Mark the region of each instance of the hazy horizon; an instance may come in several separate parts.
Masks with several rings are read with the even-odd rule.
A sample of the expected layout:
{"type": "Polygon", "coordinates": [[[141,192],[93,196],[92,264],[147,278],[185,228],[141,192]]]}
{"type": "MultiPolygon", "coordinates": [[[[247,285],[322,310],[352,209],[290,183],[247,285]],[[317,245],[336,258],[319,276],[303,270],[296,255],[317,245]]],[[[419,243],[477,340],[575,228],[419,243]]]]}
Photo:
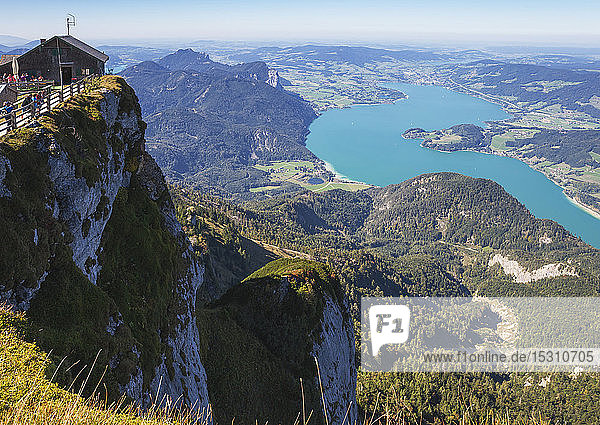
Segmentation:
{"type": "Polygon", "coordinates": [[[143,2],[109,0],[94,4],[59,1],[51,3],[31,0],[26,8],[8,5],[4,9],[12,18],[2,24],[2,33],[33,40],[65,32],[65,18],[67,13],[75,14],[78,25],[72,29],[72,34],[84,39],[105,43],[145,41],[155,42],[240,41],[262,43],[279,41],[293,43],[319,42],[326,43],[366,44],[455,45],[472,46],[495,45],[532,45],[594,47],[600,43],[600,30],[595,20],[600,13],[600,3],[588,0],[574,0],[568,3],[555,0],[508,0],[500,4],[483,4],[474,0],[377,1],[367,5],[354,0],[342,1],[322,1],[308,0],[298,4],[283,4],[270,0],[252,1],[207,1],[199,3],[188,0],[177,0],[167,3],[151,0],[143,2]]]}

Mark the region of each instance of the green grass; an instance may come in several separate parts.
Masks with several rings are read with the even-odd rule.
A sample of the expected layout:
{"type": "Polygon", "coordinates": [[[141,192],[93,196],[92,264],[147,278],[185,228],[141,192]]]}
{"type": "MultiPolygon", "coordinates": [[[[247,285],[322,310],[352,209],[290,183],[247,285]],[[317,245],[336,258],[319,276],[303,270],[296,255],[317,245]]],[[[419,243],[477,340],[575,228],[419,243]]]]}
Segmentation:
{"type": "Polygon", "coordinates": [[[513,141],[514,139],[515,138],[511,136],[502,134],[504,135],[494,135],[492,138],[491,143],[491,147],[496,150],[502,151],[512,149],[509,147],[507,147],[506,142],[509,141],[513,141]]]}
{"type": "Polygon", "coordinates": [[[306,189],[317,192],[326,190],[339,189],[351,191],[362,190],[371,186],[357,182],[349,182],[337,180],[332,182],[328,181],[329,176],[321,165],[308,161],[279,161],[264,165],[255,165],[254,167],[262,171],[269,172],[269,178],[273,184],[249,189],[254,193],[267,192],[278,187],[279,182],[287,182],[296,184],[306,189]],[[317,184],[311,184],[307,181],[312,178],[320,178],[324,182],[317,184]]]}
{"type": "Polygon", "coordinates": [[[592,171],[585,171],[583,174],[584,180],[590,182],[598,184],[600,184],[600,170],[596,170],[592,171]]]}
{"type": "Polygon", "coordinates": [[[181,425],[196,424],[192,416],[193,412],[181,411],[173,411],[169,412],[153,407],[143,412],[131,405],[126,405],[123,399],[115,404],[104,403],[103,386],[97,381],[85,380],[83,385],[92,388],[96,397],[88,400],[82,398],[76,393],[81,391],[81,386],[73,387],[71,392],[59,387],[52,379],[60,365],[52,362],[49,356],[35,344],[26,341],[25,337],[31,326],[23,313],[14,312],[5,306],[0,306],[0,425],[64,425],[158,425],[162,424],[181,425]]]}
{"type": "Polygon", "coordinates": [[[323,264],[303,259],[279,259],[269,263],[262,268],[256,271],[246,278],[243,282],[267,277],[278,278],[288,275],[299,270],[314,271],[321,279],[326,280],[331,279],[331,273],[323,264]]]}
{"type": "Polygon", "coordinates": [[[600,128],[600,124],[589,119],[589,117],[581,113],[577,113],[572,116],[565,116],[565,114],[556,112],[549,107],[546,108],[546,113],[542,113],[534,111],[519,115],[514,121],[510,121],[508,125],[524,126],[541,128],[558,130],[595,129],[600,128]]]}
{"type": "Polygon", "coordinates": [[[525,84],[524,85],[525,90],[532,91],[540,91],[544,93],[548,93],[555,90],[566,87],[581,84],[581,82],[572,82],[560,80],[548,81],[542,80],[538,80],[540,81],[535,81],[525,84]]]}
{"type": "Polygon", "coordinates": [[[235,417],[235,423],[266,423],[293,424],[302,407],[302,391],[300,385],[300,378],[304,379],[304,392],[307,413],[314,411],[311,423],[325,424],[320,412],[320,394],[315,380],[316,368],[311,352],[314,342],[320,338],[323,312],[326,294],[336,300],[343,295],[340,283],[326,266],[320,263],[299,259],[280,259],[271,262],[246,278],[241,284],[234,287],[213,305],[199,309],[197,322],[204,345],[201,359],[207,371],[209,389],[217,422],[228,423],[235,417]]]}

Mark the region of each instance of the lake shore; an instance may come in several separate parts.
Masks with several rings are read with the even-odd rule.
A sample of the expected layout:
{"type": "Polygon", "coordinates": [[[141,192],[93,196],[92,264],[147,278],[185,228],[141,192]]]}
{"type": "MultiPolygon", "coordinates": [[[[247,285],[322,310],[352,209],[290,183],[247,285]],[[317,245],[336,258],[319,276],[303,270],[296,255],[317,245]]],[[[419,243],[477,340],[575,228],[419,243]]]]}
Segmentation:
{"type": "Polygon", "coordinates": [[[345,183],[357,184],[364,185],[370,187],[376,187],[374,185],[364,182],[352,179],[340,173],[336,170],[332,164],[320,158],[319,158],[323,163],[326,170],[334,175],[334,180],[345,183]]]}
{"type": "MultiPolygon", "coordinates": [[[[502,152],[487,148],[488,149],[477,149],[473,148],[456,150],[448,150],[436,149],[428,146],[422,142],[419,145],[425,148],[434,150],[438,152],[450,154],[454,152],[473,152],[490,155],[513,158],[524,163],[534,170],[541,173],[556,185],[561,188],[566,198],[573,204],[590,215],[600,220],[600,211],[599,211],[567,194],[567,188],[555,180],[554,176],[548,173],[541,167],[537,166],[537,164],[531,161],[527,161],[520,157],[511,155],[506,152],[502,152]]],[[[421,139],[410,139],[405,137],[406,140],[423,140],[421,139]]]]}
{"type": "MultiPolygon", "coordinates": [[[[404,101],[391,104],[367,105],[326,111],[311,124],[306,146],[320,159],[329,163],[327,169],[338,179],[348,181],[362,181],[378,186],[397,184],[421,174],[440,172],[455,172],[473,177],[490,179],[502,185],[504,189],[516,198],[537,217],[554,220],[571,232],[592,245],[600,247],[598,216],[566,199],[564,188],[534,164],[503,152],[492,152],[489,148],[482,151],[473,149],[457,152],[452,155],[441,155],[442,150],[432,149],[423,149],[418,141],[411,143],[398,138],[400,133],[412,128],[435,129],[449,128],[460,123],[485,127],[486,123],[510,118],[508,114],[498,105],[470,95],[459,93],[437,86],[417,86],[398,83],[395,88],[408,96],[404,101]]],[[[573,192],[567,183],[568,194],[577,195],[573,192]]]]}
{"type": "Polygon", "coordinates": [[[587,213],[591,215],[600,220],[600,212],[599,212],[594,209],[593,209],[585,204],[582,203],[575,198],[569,196],[565,194],[565,195],[569,201],[579,208],[583,210],[587,213]]]}

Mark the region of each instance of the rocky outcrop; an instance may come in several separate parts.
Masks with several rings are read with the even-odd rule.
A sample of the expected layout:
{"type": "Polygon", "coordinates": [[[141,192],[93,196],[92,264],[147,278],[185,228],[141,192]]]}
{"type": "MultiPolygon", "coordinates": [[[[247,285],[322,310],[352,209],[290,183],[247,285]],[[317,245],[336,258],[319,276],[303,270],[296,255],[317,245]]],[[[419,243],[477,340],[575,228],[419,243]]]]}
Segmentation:
{"type": "Polygon", "coordinates": [[[351,321],[348,320],[347,305],[342,305],[326,295],[321,324],[321,333],[318,339],[314,343],[311,353],[316,359],[318,363],[323,392],[329,424],[353,424],[357,422],[356,388],[356,369],[354,365],[355,349],[353,342],[354,338],[351,321]]]}
{"type": "Polygon", "coordinates": [[[176,401],[179,396],[185,405],[197,407],[206,415],[209,402],[206,373],[200,358],[200,341],[198,329],[195,320],[196,296],[198,289],[203,283],[204,268],[197,263],[192,247],[184,234],[180,224],[177,220],[174,207],[162,172],[150,154],[143,153],[137,175],[149,198],[158,204],[166,228],[180,243],[186,247],[182,255],[188,267],[176,285],[178,305],[174,332],[166,337],[164,342],[168,348],[162,357],[161,362],[156,368],[149,390],[142,394],[146,405],[153,401],[152,397],[156,396],[159,402],[166,396],[176,401]],[[168,362],[172,364],[172,369],[170,374],[167,366],[168,362]],[[173,358],[168,359],[169,352],[173,358]]]}
{"type": "Polygon", "coordinates": [[[268,77],[266,81],[266,83],[270,85],[275,88],[281,88],[281,85],[279,81],[279,76],[278,71],[273,69],[269,69],[268,72],[268,77]]]}
{"type": "MultiPolygon", "coordinates": [[[[53,210],[54,217],[67,224],[73,239],[70,246],[73,251],[73,260],[92,283],[96,284],[98,272],[98,263],[97,252],[104,229],[110,217],[113,204],[118,192],[119,188],[128,186],[131,172],[125,169],[125,157],[130,151],[139,150],[144,143],[144,130],[143,123],[133,110],[119,112],[119,104],[121,97],[114,92],[106,90],[103,94],[98,106],[106,125],[106,132],[102,135],[106,140],[117,139],[123,150],[114,149],[111,143],[105,143],[106,155],[98,166],[99,177],[91,184],[85,177],[77,175],[76,166],[59,143],[51,143],[52,151],[48,157],[49,177],[53,184],[55,203],[53,210]]],[[[71,127],[76,139],[80,137],[76,127],[71,127]]]]}
{"type": "Polygon", "coordinates": [[[530,271],[522,267],[518,261],[509,259],[500,254],[495,254],[489,261],[489,267],[499,264],[505,274],[513,276],[516,283],[529,283],[543,279],[564,276],[578,276],[577,272],[572,267],[562,263],[555,263],[547,264],[539,268],[530,271]]]}
{"type": "Polygon", "coordinates": [[[114,399],[124,394],[145,405],[170,401],[202,409],[209,404],[205,370],[200,360],[200,341],[195,319],[196,291],[203,282],[203,272],[180,226],[162,173],[152,158],[144,150],[145,125],[141,119],[141,111],[133,90],[119,77],[102,77],[92,91],[74,97],[27,128],[9,133],[0,145],[0,236],[4,241],[0,254],[0,299],[27,313],[36,329],[40,329],[37,341],[43,349],[82,364],[91,364],[95,355],[98,369],[105,363],[108,368],[103,378],[114,399]]]}
{"type": "Polygon", "coordinates": [[[355,353],[353,329],[346,299],[339,282],[327,267],[319,263],[298,259],[281,259],[272,262],[254,273],[239,285],[231,289],[218,301],[199,312],[199,326],[203,340],[212,341],[211,348],[203,350],[203,362],[207,369],[209,391],[215,403],[213,407],[216,420],[221,423],[231,422],[232,418],[243,423],[292,423],[302,411],[303,399],[306,414],[313,412],[311,421],[321,424],[355,423],[357,418],[355,353]]]}

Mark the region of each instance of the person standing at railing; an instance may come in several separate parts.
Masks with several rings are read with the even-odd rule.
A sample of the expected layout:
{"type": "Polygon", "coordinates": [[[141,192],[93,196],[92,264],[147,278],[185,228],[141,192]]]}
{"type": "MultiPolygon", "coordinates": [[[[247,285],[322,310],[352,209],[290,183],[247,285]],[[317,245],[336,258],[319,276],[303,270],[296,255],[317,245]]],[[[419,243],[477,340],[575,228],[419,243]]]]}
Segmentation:
{"type": "Polygon", "coordinates": [[[33,98],[31,94],[28,94],[23,101],[21,105],[22,107],[23,115],[25,115],[25,113],[29,112],[29,116],[32,117],[33,115],[33,98]]]}
{"type": "Polygon", "coordinates": [[[42,108],[44,104],[44,92],[41,91],[36,94],[35,99],[36,110],[35,113],[36,118],[40,115],[42,108]]]}
{"type": "Polygon", "coordinates": [[[12,125],[11,126],[12,117],[12,113],[14,109],[13,105],[9,102],[5,101],[1,110],[2,120],[8,122],[10,128],[12,125]]]}
{"type": "Polygon", "coordinates": [[[31,111],[31,117],[36,118],[37,118],[38,114],[39,102],[39,93],[37,93],[32,96],[31,111]]]}

